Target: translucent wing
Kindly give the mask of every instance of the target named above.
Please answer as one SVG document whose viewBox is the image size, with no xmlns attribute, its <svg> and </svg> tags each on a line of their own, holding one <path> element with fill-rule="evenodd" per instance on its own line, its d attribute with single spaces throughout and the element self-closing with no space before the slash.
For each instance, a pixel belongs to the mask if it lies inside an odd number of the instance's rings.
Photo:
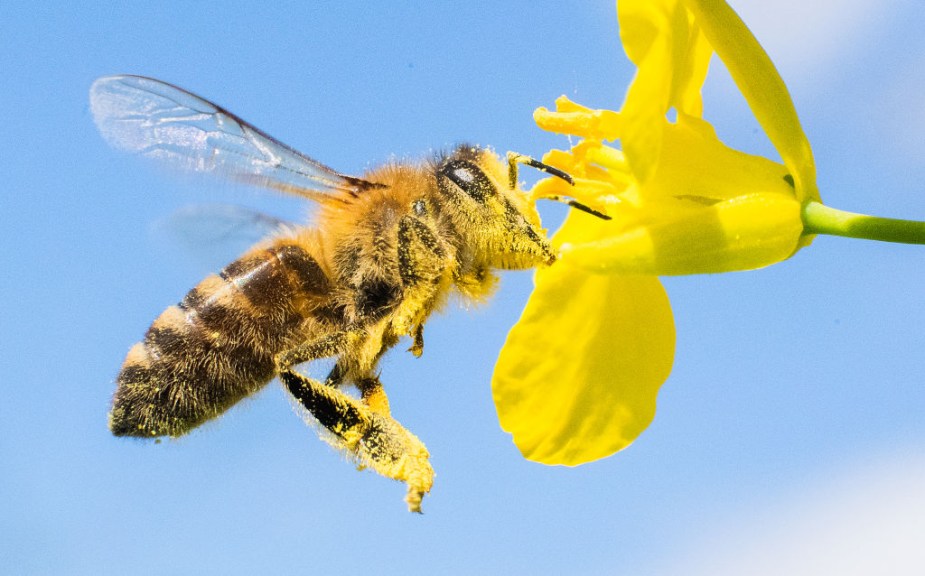
<svg viewBox="0 0 925 576">
<path fill-rule="evenodd" d="M 264 239 L 272 235 L 298 228 L 296 224 L 248 207 L 229 204 L 197 204 L 181 207 L 168 216 L 155 221 L 155 228 L 159 231 L 167 234 L 179 242 L 193 247 L 206 245 L 213 246 L 231 246 L 230 254 L 236 254 Z"/>
<path fill-rule="evenodd" d="M 228 262 L 230 257 L 238 255 L 268 237 L 298 228 L 295 224 L 247 207 L 227 204 L 199 204 L 182 207 L 169 215 L 154 222 L 152 230 L 157 237 L 166 239 L 179 246 L 202 268 L 201 272 L 213 272 Z"/>
<path fill-rule="evenodd" d="M 365 189 L 379 185 L 341 174 L 280 142 L 221 107 L 173 85 L 150 78 L 128 75 L 101 77 L 90 88 L 90 105 L 97 127 L 108 143 L 117 148 L 161 161 L 190 171 L 218 173 L 238 181 L 259 185 L 321 201 L 337 199 L 345 200 L 344 194 L 355 196 Z"/>
</svg>

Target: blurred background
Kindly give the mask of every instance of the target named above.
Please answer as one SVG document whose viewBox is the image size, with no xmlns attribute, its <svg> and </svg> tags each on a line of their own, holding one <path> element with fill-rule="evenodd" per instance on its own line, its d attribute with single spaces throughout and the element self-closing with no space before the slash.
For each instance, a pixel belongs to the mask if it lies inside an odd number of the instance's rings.
<svg viewBox="0 0 925 576">
<path fill-rule="evenodd" d="M 308 207 L 295 200 L 219 182 L 176 177 L 106 146 L 92 123 L 86 93 L 96 76 L 128 72 L 162 78 L 217 102 L 279 139 L 348 174 L 391 159 L 417 157 L 467 141 L 537 156 L 568 141 L 535 128 L 531 114 L 563 93 L 588 106 L 618 108 L 633 71 L 620 49 L 613 2 L 423 2 L 381 5 L 363 2 L 70 4 L 66 7 L 7 0 L 0 4 L 0 168 L 7 181 L 0 196 L 0 296 L 0 574 L 361 574 L 721 574 L 920 573 L 925 567 L 925 333 L 925 249 L 823 237 L 789 261 L 755 272 L 665 279 L 679 329 L 675 370 L 661 391 L 656 421 L 633 446 L 611 458 L 576 468 L 547 467 L 525 461 L 498 425 L 489 389 L 493 363 L 531 288 L 530 272 L 507 273 L 492 303 L 470 311 L 455 305 L 428 323 L 426 354 L 417 361 L 400 346 L 381 365 L 395 415 L 428 445 L 438 477 L 420 517 L 405 511 L 403 485 L 355 469 L 302 422 L 276 382 L 217 421 L 179 440 L 157 444 L 113 438 L 105 427 L 109 401 L 123 356 L 156 316 L 207 274 L 233 259 L 242 246 L 210 246 L 194 255 L 157 224 L 191 203 L 234 203 L 290 220 L 303 219 Z M 732 0 L 786 79 L 816 155 L 823 199 L 840 209 L 925 220 L 925 8 L 915 2 L 860 0 Z M 777 158 L 716 59 L 705 89 L 706 115 L 728 144 Z M 553 229 L 564 215 L 560 206 L 543 205 L 544 219 Z"/>
</svg>

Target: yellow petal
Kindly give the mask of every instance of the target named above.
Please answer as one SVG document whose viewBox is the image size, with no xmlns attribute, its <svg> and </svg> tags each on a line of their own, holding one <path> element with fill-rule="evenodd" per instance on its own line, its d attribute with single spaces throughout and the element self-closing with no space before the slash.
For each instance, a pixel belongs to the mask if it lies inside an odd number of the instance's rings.
<svg viewBox="0 0 925 576">
<path fill-rule="evenodd" d="M 576 266 L 592 271 L 625 274 L 675 275 L 726 272 L 761 268 L 789 258 L 797 249 L 803 229 L 799 202 L 790 195 L 767 193 L 743 195 L 709 205 L 685 199 L 666 199 L 647 204 L 636 226 L 605 230 L 596 241 L 589 241 L 586 235 L 574 243 L 562 243 L 559 265 Z"/>
<path fill-rule="evenodd" d="M 787 88 L 769 57 L 739 16 L 722 0 L 684 0 L 685 4 L 694 15 L 705 36 L 722 60 L 748 103 L 752 111 L 793 176 L 798 200 L 819 200 L 814 161 L 810 145 L 803 130 Z"/>
<path fill-rule="evenodd" d="M 627 92 L 620 114 L 622 122 L 621 142 L 633 173 L 639 182 L 646 182 L 655 170 L 662 145 L 662 130 L 672 94 L 673 76 L 676 53 L 674 43 L 676 39 L 673 28 L 678 16 L 686 18 L 683 11 L 678 11 L 677 0 L 624 0 L 617 3 L 620 34 L 623 45 L 628 57 L 637 67 L 637 72 Z"/>
<path fill-rule="evenodd" d="M 685 50 L 685 56 L 678 76 L 672 101 L 679 113 L 700 118 L 703 112 L 702 89 L 708 70 L 713 51 L 699 27 L 693 25 L 688 38 L 688 45 Z"/>
<path fill-rule="evenodd" d="M 537 273 L 536 288 L 520 320 L 510 332 L 496 366 L 492 384 L 494 400 L 502 428 L 513 435 L 514 442 L 527 459 L 546 464 L 577 465 L 609 456 L 629 445 L 653 420 L 658 390 L 670 373 L 674 354 L 675 331 L 667 295 L 656 277 L 626 277 L 590 274 L 556 264 Z"/>
<path fill-rule="evenodd" d="M 644 194 L 645 198 L 672 196 L 677 197 L 688 196 L 722 200 L 755 192 L 770 192 L 793 196 L 794 190 L 787 180 L 787 170 L 785 166 L 761 156 L 751 155 L 728 146 L 718 139 L 712 125 L 701 119 L 682 115 L 677 123 L 665 126 L 662 156 L 657 172 L 647 185 Z"/>
<path fill-rule="evenodd" d="M 629 158 L 633 173 L 639 181 L 645 183 L 653 173 L 661 152 L 662 129 L 666 124 L 666 114 L 673 106 L 682 114 L 698 117 L 702 114 L 701 89 L 712 53 L 712 49 L 686 9 L 676 0 L 621 0 L 617 5 L 621 38 L 628 57 L 637 67 L 637 73 L 627 93 L 621 112 L 623 126 L 622 145 Z"/>
</svg>

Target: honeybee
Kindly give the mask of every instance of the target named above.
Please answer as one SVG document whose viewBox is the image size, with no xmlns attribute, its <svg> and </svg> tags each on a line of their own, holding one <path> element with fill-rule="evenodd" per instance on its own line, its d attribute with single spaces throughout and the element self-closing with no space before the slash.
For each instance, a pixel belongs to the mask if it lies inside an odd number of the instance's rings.
<svg viewBox="0 0 925 576">
<path fill-rule="evenodd" d="M 113 435 L 152 438 L 183 435 L 279 377 L 288 392 L 326 431 L 326 439 L 362 466 L 406 484 L 408 510 L 420 512 L 422 498 L 430 491 L 434 474 L 425 445 L 390 415 L 388 401 L 376 369 L 381 356 L 404 336 L 410 337 L 412 355 L 422 355 L 424 322 L 454 293 L 476 301 L 490 296 L 497 282 L 496 269 L 524 269 L 552 264 L 556 258 L 531 200 L 518 188 L 517 167 L 522 162 L 570 181 L 569 175 L 522 155 L 509 154 L 506 164 L 490 149 L 463 144 L 448 154 L 418 163 L 392 163 L 366 172 L 361 178 L 344 175 L 294 150 L 217 105 L 170 84 L 146 77 L 124 75 L 99 78 L 90 89 L 91 110 L 100 132 L 111 145 L 193 171 L 213 173 L 307 198 L 317 203 L 316 225 L 286 229 L 262 241 L 218 273 L 205 278 L 177 304 L 167 308 L 129 351 L 119 372 L 108 423 Z M 295 370 L 300 364 L 333 358 L 333 368 L 322 382 Z M 340 389 L 350 383 L 360 391 L 357 398 Z"/>
</svg>

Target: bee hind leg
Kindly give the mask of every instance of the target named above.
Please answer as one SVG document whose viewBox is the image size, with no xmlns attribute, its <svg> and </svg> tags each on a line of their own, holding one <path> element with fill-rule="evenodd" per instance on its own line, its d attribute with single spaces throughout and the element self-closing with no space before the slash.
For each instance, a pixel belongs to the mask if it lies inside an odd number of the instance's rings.
<svg viewBox="0 0 925 576">
<path fill-rule="evenodd" d="M 355 380 L 355 384 L 360 392 L 363 403 L 373 411 L 386 416 L 390 416 L 390 411 L 388 399 L 383 386 L 381 382 L 377 376 L 369 376 Z M 330 372 L 325 379 L 325 386 L 337 388 L 343 383 L 348 370 L 343 362 L 338 362 Z"/>
<path fill-rule="evenodd" d="M 429 453 L 421 440 L 388 415 L 388 403 L 378 378 L 371 377 L 360 380 L 357 384 L 361 391 L 363 401 L 356 400 L 331 385 L 327 385 L 294 371 L 290 365 L 279 369 L 280 378 L 291 395 L 333 436 L 334 444 L 356 459 L 361 466 L 370 468 L 383 476 L 404 482 L 407 486 L 406 502 L 411 512 L 421 512 L 421 500 L 431 490 L 434 473 L 429 461 Z M 339 375 L 334 380 L 329 376 L 332 384 L 339 383 Z"/>
</svg>

